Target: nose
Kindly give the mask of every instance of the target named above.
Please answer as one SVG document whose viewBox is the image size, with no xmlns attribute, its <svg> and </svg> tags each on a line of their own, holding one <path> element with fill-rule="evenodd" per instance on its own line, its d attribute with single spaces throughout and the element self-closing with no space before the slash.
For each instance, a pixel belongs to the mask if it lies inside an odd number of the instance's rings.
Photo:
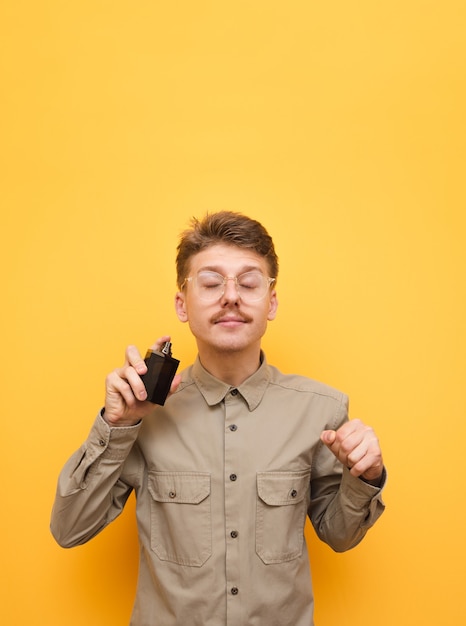
<svg viewBox="0 0 466 626">
<path fill-rule="evenodd" d="M 235 303 L 239 301 L 240 297 L 237 288 L 236 279 L 233 277 L 225 277 L 224 292 L 221 299 L 223 304 L 231 303 Z"/>
</svg>

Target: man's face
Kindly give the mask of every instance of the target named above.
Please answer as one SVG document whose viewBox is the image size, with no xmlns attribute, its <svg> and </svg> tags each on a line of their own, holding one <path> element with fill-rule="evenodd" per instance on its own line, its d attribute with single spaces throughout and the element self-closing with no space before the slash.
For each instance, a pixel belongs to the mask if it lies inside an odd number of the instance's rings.
<svg viewBox="0 0 466 626">
<path fill-rule="evenodd" d="M 228 280 L 225 285 L 223 295 L 216 300 L 207 302 L 201 299 L 192 281 L 186 283 L 183 292 L 178 292 L 175 301 L 177 314 L 180 320 L 189 323 L 191 330 L 197 341 L 199 352 L 206 350 L 229 353 L 259 348 L 261 339 L 267 327 L 267 321 L 275 318 L 278 303 L 275 290 L 269 288 L 262 299 L 251 302 L 244 302 L 239 295 L 234 280 Z M 252 251 L 231 245 L 219 244 L 210 247 L 194 255 L 191 260 L 189 276 L 194 277 L 201 271 L 214 271 L 222 276 L 235 277 L 250 271 L 260 271 L 265 277 L 269 276 L 267 263 L 264 258 Z"/>
</svg>

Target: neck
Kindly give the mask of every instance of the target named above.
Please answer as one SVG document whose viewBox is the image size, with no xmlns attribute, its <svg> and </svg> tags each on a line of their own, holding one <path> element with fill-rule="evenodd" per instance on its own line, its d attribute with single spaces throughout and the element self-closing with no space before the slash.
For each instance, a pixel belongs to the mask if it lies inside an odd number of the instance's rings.
<svg viewBox="0 0 466 626">
<path fill-rule="evenodd" d="M 228 384 L 237 387 L 253 374 L 256 372 L 260 365 L 260 346 L 249 350 L 247 352 L 243 351 L 227 353 L 224 351 L 217 353 L 199 347 L 199 357 L 203 366 L 211 375 Z"/>
</svg>

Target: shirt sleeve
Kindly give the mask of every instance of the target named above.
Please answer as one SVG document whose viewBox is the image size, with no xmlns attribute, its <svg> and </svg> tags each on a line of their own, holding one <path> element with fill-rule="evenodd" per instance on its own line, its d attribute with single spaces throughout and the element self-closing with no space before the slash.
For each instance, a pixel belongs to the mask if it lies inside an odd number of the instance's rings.
<svg viewBox="0 0 466 626">
<path fill-rule="evenodd" d="M 85 543 L 97 534 L 120 514 L 132 490 L 132 486 L 119 478 L 139 432 L 140 424 L 127 427 L 110 427 L 99 413 L 84 444 L 72 455 L 63 468 L 59 476 L 55 500 L 52 511 L 50 528 L 53 536 L 62 547 L 70 547 Z"/>
<path fill-rule="evenodd" d="M 384 467 L 381 487 L 375 487 L 350 474 L 349 470 L 340 463 L 329 449 L 324 444 L 320 444 L 313 467 L 311 478 L 311 501 L 309 509 L 309 516 L 317 535 L 335 551 L 342 552 L 350 549 L 358 544 L 383 513 L 385 506 L 382 499 L 382 491 L 386 482 L 386 471 Z M 345 395 L 333 421 L 327 428 L 336 429 L 348 420 L 348 401 Z"/>
</svg>

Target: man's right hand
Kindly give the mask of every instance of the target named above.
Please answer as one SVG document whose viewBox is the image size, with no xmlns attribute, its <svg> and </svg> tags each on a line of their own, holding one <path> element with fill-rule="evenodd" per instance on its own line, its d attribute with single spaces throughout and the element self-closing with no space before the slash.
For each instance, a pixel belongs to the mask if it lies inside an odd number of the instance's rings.
<svg viewBox="0 0 466 626">
<path fill-rule="evenodd" d="M 155 406 L 147 400 L 147 394 L 140 376 L 146 373 L 147 367 L 137 348 L 133 346 L 128 346 L 125 353 L 125 361 L 122 367 L 114 370 L 106 377 L 106 390 L 104 418 L 110 426 L 131 426 L 136 424 L 154 410 Z M 170 341 L 170 336 L 163 336 L 157 340 L 151 348 L 153 350 L 160 350 L 165 341 Z M 174 379 L 171 388 L 171 394 L 177 387 L 181 379 L 179 373 Z"/>
</svg>

